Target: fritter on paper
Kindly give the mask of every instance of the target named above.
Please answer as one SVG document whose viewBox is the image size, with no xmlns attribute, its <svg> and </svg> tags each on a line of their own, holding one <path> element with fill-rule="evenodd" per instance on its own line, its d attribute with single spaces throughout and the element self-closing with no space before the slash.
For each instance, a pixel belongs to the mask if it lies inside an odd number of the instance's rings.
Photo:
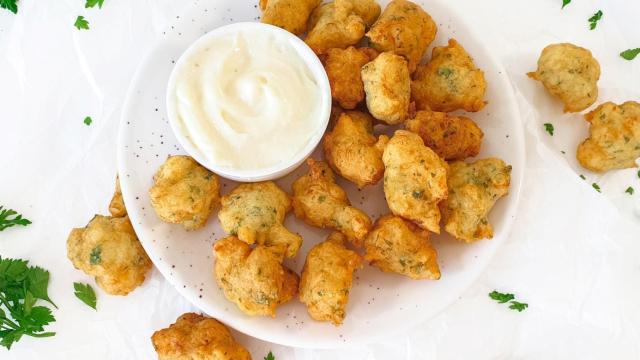
<svg viewBox="0 0 640 360">
<path fill-rule="evenodd" d="M 486 87 L 486 83 L 483 72 L 475 66 L 473 60 L 461 45 L 454 39 L 450 39 L 447 47 L 434 47 L 431 59 L 427 64 L 418 67 L 411 85 L 412 98 L 415 102 L 417 110 L 432 110 L 436 111 L 449 112 L 461 109 L 472 112 L 480 111 L 486 105 L 484 98 Z"/>
<path fill-rule="evenodd" d="M 251 355 L 243 346 L 236 342 L 227 327 L 215 319 L 193 313 L 187 313 L 182 315 L 169 327 L 155 332 L 151 339 L 159 360 L 251 360 Z"/>
<path fill-rule="evenodd" d="M 447 200 L 441 204 L 446 231 L 456 238 L 468 242 L 473 242 L 483 239 L 493 237 L 493 229 L 487 217 L 497 200 L 507 195 L 510 183 L 511 166 L 505 164 L 502 160 L 495 158 L 487 158 L 471 163 L 466 163 L 461 161 L 453 162 L 450 166 L 450 171 L 448 180 L 449 196 Z"/>
<path fill-rule="evenodd" d="M 113 295 L 126 295 L 144 282 L 146 273 L 151 269 L 152 264 L 141 245 L 127 216 L 123 217 L 110 217 L 97 215 L 83 228 L 72 229 L 67 241 L 67 256 L 76 268 L 95 278 L 98 285 L 106 292 Z"/>
<path fill-rule="evenodd" d="M 384 165 L 382 161 L 382 154 L 385 146 L 389 139 L 386 135 L 380 135 L 377 139 L 373 134 L 373 119 L 367 114 L 353 111 L 343 113 L 332 130 L 325 135 L 323 142 L 325 156 L 328 162 L 341 176 L 354 183 L 360 188 L 377 183 L 382 177 L 384 173 Z"/>
<path fill-rule="evenodd" d="M 364 85 L 361 78 L 361 69 L 365 64 L 374 59 L 378 54 L 375 50 L 368 48 L 358 48 L 350 47 L 346 49 L 333 48 L 327 51 L 324 62 L 324 66 L 329 79 L 333 100 L 339 104 L 343 109 L 353 109 L 365 98 Z"/>
<path fill-rule="evenodd" d="M 418 5 L 406 0 L 395 0 L 390 2 L 378 20 L 371 28 L 366 35 L 369 40 L 372 47 L 377 50 L 383 52 L 392 52 L 405 57 L 408 61 L 409 72 L 413 73 L 428 47 L 435 38 L 437 30 L 435 23 L 429 15 Z"/>
<path fill-rule="evenodd" d="M 433 150 L 442 158 L 446 160 L 462 160 L 466 158 L 475 156 L 479 153 L 483 137 L 483 133 L 479 127 L 470 118 L 463 116 L 456 116 L 441 112 L 436 112 L 428 111 L 418 111 L 413 119 L 410 119 L 405 122 L 406 129 L 419 135 L 423 140 L 425 145 Z"/>
<path fill-rule="evenodd" d="M 392 125 L 400 124 L 406 119 L 409 113 L 411 90 L 411 80 L 406 60 L 401 56 L 388 52 L 380 54 L 375 60 L 368 63 L 362 67 L 361 74 L 366 95 L 366 103 L 370 113 L 377 119 Z"/>
<path fill-rule="evenodd" d="M 222 229 L 229 234 L 235 235 L 241 240 L 249 244 L 257 243 L 268 248 L 280 257 L 295 257 L 302 242 L 302 238 L 286 229 L 283 224 L 286 215 L 291 209 L 291 201 L 288 195 L 272 181 L 254 183 L 247 183 L 237 186 L 233 191 L 222 198 L 222 207 L 218 214 Z"/>
<path fill-rule="evenodd" d="M 298 178 L 293 184 L 293 206 L 295 215 L 310 225 L 325 228 L 331 228 L 344 234 L 356 246 L 361 246 L 363 240 L 371 227 L 371 222 L 368 216 L 360 210 L 350 205 L 347 195 L 343 189 L 335 183 L 335 178 L 333 172 L 326 163 L 308 159 L 309 173 Z"/>
<path fill-rule="evenodd" d="M 109 211 L 113 217 L 123 217 L 127 215 L 127 211 L 124 202 L 120 186 L 119 178 L 117 175 L 116 182 L 115 191 L 109 206 Z"/>
<path fill-rule="evenodd" d="M 585 119 L 590 123 L 589 137 L 580 144 L 577 151 L 577 158 L 583 167 L 593 171 L 600 172 L 617 169 L 636 167 L 636 161 L 640 156 L 640 104 L 634 101 L 629 101 L 619 105 L 609 102 L 600 105 L 596 109 L 585 115 Z"/>
<path fill-rule="evenodd" d="M 538 62 L 537 71 L 528 73 L 529 77 L 542 83 L 549 93 L 559 99 L 564 105 L 564 112 L 579 112 L 591 106 L 596 100 L 598 96 L 597 82 L 600 76 L 600 66 L 589 50 L 569 43 L 561 43 L 547 46 L 542 52 Z"/>
<path fill-rule="evenodd" d="M 438 205 L 442 201 L 447 198 L 447 164 L 432 150 L 424 145 L 422 140 L 417 134 L 404 130 L 398 130 L 390 140 L 383 153 L 383 161 L 385 165 L 384 186 L 385 195 L 389 208 L 394 214 L 414 222 L 422 228 L 436 233 L 440 232 L 439 224 L 441 216 Z"/>
<path fill-rule="evenodd" d="M 321 2 L 321 0 L 260 0 L 259 3 L 260 8 L 263 13 L 262 18 L 262 22 L 283 28 L 288 31 L 297 35 L 304 33 L 307 29 L 307 22 L 311 13 Z"/>
<path fill-rule="evenodd" d="M 340 233 L 334 232 L 323 242 L 313 247 L 307 255 L 300 282 L 300 301 L 305 304 L 310 315 L 314 319 L 320 321 L 330 321 L 336 326 L 341 324 L 346 315 L 346 308 L 355 270 L 362 267 L 361 257 L 353 251 L 347 249 L 344 245 L 346 238 Z"/>
<path fill-rule="evenodd" d="M 304 41 L 318 54 L 322 54 L 332 48 L 344 48 L 356 44 L 363 38 L 366 28 L 371 25 L 380 14 L 380 6 L 373 0 L 335 0 L 335 1 L 320 5 L 313 12 L 309 21 L 309 33 Z"/>
<path fill-rule="evenodd" d="M 394 215 L 386 215 L 377 220 L 372 231 L 368 235 L 364 243 L 365 251 L 365 260 L 383 271 L 401 274 L 414 279 L 427 279 L 436 280 L 440 278 L 440 272 L 437 260 L 437 253 L 429 241 L 429 232 L 420 228 L 412 223 Z"/>
<path fill-rule="evenodd" d="M 236 237 L 232 236 L 215 242 L 214 253 L 216 257 L 215 266 L 215 277 L 219 286 L 223 289 L 226 298 L 235 303 L 242 312 L 252 316 L 258 315 L 275 317 L 277 307 L 293 298 L 297 293 L 299 280 L 298 275 L 282 265 L 280 258 L 269 249 L 259 245 L 252 250 L 250 246 Z"/>
<path fill-rule="evenodd" d="M 149 192 L 152 205 L 157 215 L 164 221 L 171 223 L 180 224 L 187 230 L 197 230 L 205 225 L 211 213 L 219 203 L 219 181 L 217 175 L 202 166 L 189 156 L 169 156 L 154 176 L 154 184 Z"/>
</svg>

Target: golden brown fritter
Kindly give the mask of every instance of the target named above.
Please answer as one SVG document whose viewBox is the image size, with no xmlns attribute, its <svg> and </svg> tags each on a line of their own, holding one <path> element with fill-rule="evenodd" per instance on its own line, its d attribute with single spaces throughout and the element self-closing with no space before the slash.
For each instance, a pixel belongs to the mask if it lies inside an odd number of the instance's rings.
<svg viewBox="0 0 640 360">
<path fill-rule="evenodd" d="M 493 229 L 487 217 L 497 200 L 509 193 L 511 166 L 505 164 L 502 160 L 495 158 L 487 158 L 471 163 L 466 163 L 462 161 L 453 162 L 450 166 L 450 171 L 448 180 L 449 196 L 447 200 L 441 204 L 445 230 L 457 239 L 467 242 L 474 242 L 486 238 L 493 238 Z"/>
<path fill-rule="evenodd" d="M 410 119 L 405 122 L 406 129 L 419 135 L 423 140 L 425 145 L 433 150 L 442 158 L 446 160 L 462 160 L 468 157 L 476 156 L 479 152 L 484 134 L 474 121 L 467 117 L 450 115 L 443 112 L 436 112 L 428 111 L 418 111 L 413 119 Z"/>
<path fill-rule="evenodd" d="M 262 22 L 280 27 L 299 36 L 307 30 L 307 22 L 311 13 L 321 2 L 321 0 L 260 0 L 259 5 L 262 12 Z"/>
<path fill-rule="evenodd" d="M 422 139 L 416 134 L 403 130 L 398 130 L 390 140 L 383 153 L 383 161 L 385 165 L 384 186 L 385 195 L 389 208 L 394 214 L 414 222 L 422 228 L 436 233 L 440 232 L 439 224 L 441 215 L 438 206 L 441 201 L 447 198 L 447 164 L 432 150 L 424 145 Z"/>
<path fill-rule="evenodd" d="M 425 65 L 418 66 L 411 84 L 412 99 L 416 104 L 417 110 L 432 110 L 436 111 L 449 112 L 461 109 L 472 112 L 477 112 L 486 106 L 484 99 L 486 84 L 483 71 L 476 67 L 473 60 L 461 45 L 454 39 L 450 39 L 447 46 L 435 47 L 432 52 L 432 59 Z"/>
<path fill-rule="evenodd" d="M 394 52 L 407 58 L 409 71 L 413 73 L 428 47 L 435 38 L 437 30 L 435 22 L 432 19 L 420 6 L 405 0 L 393 0 L 388 5 L 376 23 L 374 24 L 366 35 L 369 40 L 372 47 L 377 50 L 383 52 Z"/>
<path fill-rule="evenodd" d="M 258 315 L 275 317 L 277 307 L 293 298 L 297 293 L 299 276 L 281 264 L 281 259 L 268 248 L 258 245 L 252 250 L 250 246 L 236 237 L 232 236 L 215 242 L 214 253 L 216 257 L 215 266 L 215 277 L 218 284 L 222 289 L 227 299 L 235 303 L 242 312 L 252 316 Z"/>
<path fill-rule="evenodd" d="M 579 112 L 591 106 L 596 100 L 598 96 L 597 82 L 600 76 L 600 66 L 589 50 L 569 43 L 563 43 L 549 45 L 543 50 L 539 59 L 537 71 L 526 74 L 533 79 L 540 81 L 551 94 L 564 103 L 564 112 Z"/>
<path fill-rule="evenodd" d="M 361 74 L 366 95 L 366 103 L 370 113 L 377 119 L 392 125 L 400 124 L 406 119 L 409 113 L 411 90 L 411 80 L 406 60 L 402 56 L 396 55 L 390 52 L 386 52 L 381 54 L 374 60 L 363 66 L 361 70 Z"/>
<path fill-rule="evenodd" d="M 323 142 L 325 156 L 327 161 L 334 170 L 343 177 L 354 183 L 360 188 L 377 183 L 382 177 L 384 173 L 384 165 L 382 161 L 382 154 L 385 146 L 389 139 L 386 135 L 380 135 L 377 139 L 373 134 L 373 118 L 367 114 L 360 112 L 353 111 L 343 113 L 332 130 L 325 135 Z"/>
<path fill-rule="evenodd" d="M 440 272 L 437 260 L 437 253 L 429 241 L 429 232 L 420 228 L 414 224 L 399 217 L 390 214 L 377 219 L 373 229 L 367 237 L 364 244 L 365 250 L 364 259 L 384 272 L 392 272 L 404 275 L 414 279 L 427 279 L 436 280 L 440 278 Z"/>
<path fill-rule="evenodd" d="M 115 191 L 109 206 L 109 211 L 113 217 L 123 217 L 127 215 L 127 211 L 124 202 L 120 186 L 119 177 L 118 175 L 116 178 L 116 184 Z"/>
<path fill-rule="evenodd" d="M 291 201 L 288 195 L 272 181 L 254 183 L 247 183 L 237 186 L 233 191 L 222 198 L 222 207 L 218 214 L 223 231 L 236 236 L 241 240 L 249 244 L 257 243 L 268 248 L 280 257 L 295 257 L 302 242 L 302 238 L 286 229 L 283 224 L 286 215 L 291 209 Z"/>
<path fill-rule="evenodd" d="M 219 181 L 217 175 L 202 166 L 189 156 L 169 156 L 154 176 L 154 184 L 149 192 L 152 205 L 157 215 L 164 221 L 171 223 L 180 224 L 187 230 L 197 230 L 205 225 L 211 213 L 219 203 Z"/>
<path fill-rule="evenodd" d="M 251 354 L 234 339 L 227 327 L 215 319 L 194 313 L 187 313 L 182 315 L 169 327 L 155 332 L 151 339 L 159 360 L 251 360 Z"/>
<path fill-rule="evenodd" d="M 346 315 L 346 308 L 355 270 L 362 268 L 362 259 L 358 254 L 346 248 L 344 244 L 347 237 L 335 231 L 323 242 L 313 247 L 307 255 L 300 282 L 300 301 L 306 305 L 310 316 L 315 320 L 322 321 L 330 321 L 336 326 L 341 324 Z"/>
<path fill-rule="evenodd" d="M 333 100 L 339 104 L 343 109 L 353 109 L 365 98 L 364 85 L 361 78 L 361 69 L 365 64 L 374 59 L 378 54 L 375 50 L 368 48 L 358 48 L 350 47 L 346 49 L 334 48 L 328 50 L 324 62 L 324 66 L 330 83 Z"/>
<path fill-rule="evenodd" d="M 640 104 L 634 101 L 627 101 L 621 105 L 617 105 L 611 102 L 607 102 L 599 106 L 594 110 L 585 115 L 585 119 L 590 123 L 589 137 L 580 144 L 577 151 L 577 158 L 583 167 L 596 172 L 603 172 L 613 169 L 637 167 L 636 161 L 640 156 Z"/>
<path fill-rule="evenodd" d="M 113 295 L 126 295 L 144 282 L 146 273 L 151 269 L 152 264 L 139 241 L 136 235 L 128 217 L 110 217 L 97 215 L 83 228 L 76 228 L 71 231 L 67 241 L 67 256 L 76 268 L 95 278 L 98 285 L 106 292 Z"/>
<path fill-rule="evenodd" d="M 380 14 L 380 6 L 373 0 L 335 0 L 335 1 L 320 5 L 313 12 L 309 21 L 309 26 L 310 30 L 305 41 L 317 54 L 322 54 L 332 48 L 345 48 L 349 46 L 357 44 L 364 36 L 366 28 L 371 25 Z"/>
<path fill-rule="evenodd" d="M 344 234 L 354 246 L 361 246 L 363 240 L 371 227 L 371 221 L 365 213 L 351 205 L 345 191 L 340 186 L 336 184 L 334 174 L 327 164 L 310 158 L 307 162 L 309 169 L 309 173 L 298 178 L 293 184 L 293 206 L 295 215 L 310 225 L 325 228 L 331 228 Z"/>
</svg>

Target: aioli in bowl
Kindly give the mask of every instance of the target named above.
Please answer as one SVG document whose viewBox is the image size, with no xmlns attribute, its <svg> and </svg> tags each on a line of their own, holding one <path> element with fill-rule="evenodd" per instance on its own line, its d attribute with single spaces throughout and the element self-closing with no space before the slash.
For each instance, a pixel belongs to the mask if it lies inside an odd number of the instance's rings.
<svg viewBox="0 0 640 360">
<path fill-rule="evenodd" d="M 172 127 L 183 147 L 198 161 L 220 175 L 242 181 L 254 181 L 281 176 L 296 167 L 313 151 L 327 126 L 331 106 L 329 85 L 321 63 L 309 48 L 299 39 L 286 31 L 269 25 L 253 23 L 239 23 L 216 29 L 197 40 L 182 56 L 173 70 L 167 92 L 167 106 Z"/>
</svg>

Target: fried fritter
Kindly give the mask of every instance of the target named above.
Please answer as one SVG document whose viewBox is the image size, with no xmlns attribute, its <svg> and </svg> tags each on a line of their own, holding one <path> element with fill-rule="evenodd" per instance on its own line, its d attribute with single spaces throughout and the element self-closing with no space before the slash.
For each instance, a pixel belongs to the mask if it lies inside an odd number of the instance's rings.
<svg viewBox="0 0 640 360">
<path fill-rule="evenodd" d="M 127 215 L 127 211 L 124 202 L 120 186 L 119 177 L 120 176 L 116 176 L 116 182 L 115 191 L 109 206 L 109 211 L 113 217 L 123 217 Z"/>
<path fill-rule="evenodd" d="M 236 237 L 232 236 L 215 242 L 214 253 L 216 257 L 215 266 L 215 277 L 219 286 L 223 289 L 226 298 L 235 303 L 242 312 L 252 316 L 258 315 L 275 317 L 277 307 L 293 298 L 297 293 L 299 280 L 298 275 L 281 264 L 281 259 L 269 249 L 259 245 L 252 250 L 250 246 Z"/>
<path fill-rule="evenodd" d="M 382 153 L 389 139 L 386 135 L 380 135 L 377 139 L 373 134 L 373 119 L 367 114 L 360 112 L 353 111 L 342 113 L 332 131 L 325 135 L 323 142 L 325 157 L 330 166 L 343 177 L 354 183 L 360 188 L 377 183 L 382 177 L 384 173 L 384 165 L 382 161 Z"/>
<path fill-rule="evenodd" d="M 477 112 L 486 106 L 484 99 L 486 84 L 483 71 L 476 67 L 473 60 L 461 45 L 454 39 L 450 39 L 447 46 L 435 47 L 432 52 L 432 59 L 425 65 L 418 66 L 411 84 L 412 99 L 416 104 L 417 110 L 432 110 L 436 111 L 449 112 L 461 109 L 472 112 Z"/>
<path fill-rule="evenodd" d="M 408 61 L 409 72 L 413 73 L 428 47 L 435 38 L 437 30 L 435 23 L 429 15 L 418 5 L 406 0 L 393 0 L 388 5 L 378 20 L 371 28 L 366 35 L 369 40 L 372 47 L 377 50 L 383 52 L 392 52 L 405 57 Z"/>
<path fill-rule="evenodd" d="M 262 22 L 280 27 L 296 35 L 300 35 L 307 30 L 307 22 L 312 12 L 321 2 L 321 0 L 260 0 L 259 3 L 260 8 L 263 13 L 262 18 Z"/>
<path fill-rule="evenodd" d="M 363 66 L 361 70 L 361 74 L 366 95 L 366 103 L 370 113 L 377 119 L 392 125 L 400 124 L 406 119 L 409 113 L 411 90 L 411 80 L 406 60 L 402 56 L 396 55 L 390 52 L 386 52 L 381 54 L 374 60 Z"/>
<path fill-rule="evenodd" d="M 288 195 L 273 182 L 265 182 L 240 184 L 233 191 L 222 198 L 222 207 L 218 214 L 221 226 L 224 231 L 232 235 L 236 235 L 241 240 L 249 244 L 257 243 L 268 248 L 281 258 L 284 256 L 289 257 L 295 257 L 302 242 L 302 238 L 286 229 L 283 224 L 286 215 L 291 209 L 291 201 Z"/>
<path fill-rule="evenodd" d="M 354 246 L 361 246 L 363 240 L 371 227 L 371 222 L 368 216 L 360 210 L 350 205 L 346 192 L 335 182 L 334 174 L 327 164 L 310 158 L 307 162 L 309 173 L 298 178 L 293 184 L 293 206 L 295 215 L 310 225 L 325 228 L 331 228 L 344 234 Z"/>
<path fill-rule="evenodd" d="M 339 104 L 343 109 L 353 109 L 365 98 L 364 85 L 361 78 L 361 69 L 365 64 L 374 59 L 378 54 L 375 50 L 368 48 L 358 48 L 350 47 L 346 49 L 333 48 L 328 50 L 324 62 L 324 66 L 330 83 L 333 100 Z"/>
<path fill-rule="evenodd" d="M 542 52 L 538 62 L 537 71 L 527 73 L 529 77 L 542 83 L 549 93 L 564 103 L 564 112 L 579 112 L 591 106 L 596 100 L 598 96 L 597 82 L 600 76 L 600 65 L 589 50 L 569 43 L 561 43 L 547 46 Z"/>
<path fill-rule="evenodd" d="M 307 255 L 300 282 L 300 301 L 305 304 L 310 315 L 314 319 L 320 321 L 330 321 L 336 326 L 341 324 L 346 315 L 346 308 L 355 270 L 362 268 L 362 259 L 356 252 L 347 249 L 344 245 L 346 238 L 342 233 L 334 232 L 323 242 L 313 247 Z"/>
<path fill-rule="evenodd" d="M 154 176 L 154 184 L 149 192 L 152 205 L 157 215 L 164 221 L 171 223 L 180 224 L 187 230 L 197 230 L 205 225 L 212 211 L 219 203 L 219 181 L 217 175 L 202 166 L 189 156 L 169 156 Z"/>
<path fill-rule="evenodd" d="M 422 140 L 417 134 L 404 130 L 397 130 L 385 148 L 383 155 L 383 161 L 385 165 L 384 186 L 385 195 L 389 208 L 394 214 L 414 222 L 422 228 L 436 233 L 440 232 L 439 224 L 441 215 L 438 206 L 441 201 L 447 198 L 447 164 L 432 150 L 424 145 Z"/>
<path fill-rule="evenodd" d="M 380 13 L 380 6 L 373 0 L 335 0 L 335 1 L 321 5 L 314 10 L 309 21 L 309 26 L 310 30 L 305 40 L 311 49 L 318 54 L 322 54 L 332 48 L 345 48 L 349 46 L 357 44 L 364 36 L 365 30 L 369 26 L 376 20 Z"/>
<path fill-rule="evenodd" d="M 187 313 L 182 315 L 169 327 L 155 332 L 151 339 L 159 360 L 251 360 L 251 354 L 234 339 L 227 327 L 215 319 L 194 313 Z"/>
<path fill-rule="evenodd" d="M 436 280 L 440 278 L 440 272 L 437 260 L 437 253 L 429 241 L 429 232 L 420 228 L 414 224 L 399 217 L 390 214 L 382 217 L 377 220 L 372 231 L 368 235 L 364 243 L 365 251 L 364 259 L 385 272 L 392 272 L 404 275 L 414 279 L 427 279 Z"/>
<path fill-rule="evenodd" d="M 640 104 L 634 101 L 627 101 L 621 105 L 617 105 L 611 102 L 607 102 L 599 106 L 594 110 L 585 115 L 585 119 L 590 123 L 589 137 L 580 144 L 577 150 L 577 158 L 583 167 L 596 172 L 603 172 L 613 169 L 637 167 L 636 161 L 640 156 Z"/>
<path fill-rule="evenodd" d="M 484 135 L 480 128 L 469 117 L 449 115 L 443 112 L 436 112 L 428 111 L 418 111 L 413 119 L 410 119 L 405 122 L 406 129 L 419 135 L 423 140 L 425 145 L 433 150 L 442 158 L 446 160 L 462 160 L 466 158 L 475 156 L 479 153 L 482 141 Z"/>
<path fill-rule="evenodd" d="M 448 181 L 449 197 L 441 205 L 446 231 L 456 238 L 467 243 L 493 237 L 493 228 L 489 222 L 487 217 L 497 200 L 508 194 L 510 182 L 511 166 L 505 164 L 502 160 L 495 158 L 487 158 L 471 163 L 466 163 L 462 161 L 458 161 L 451 163 Z"/>
<path fill-rule="evenodd" d="M 126 295 L 144 282 L 146 273 L 151 269 L 152 264 L 139 241 L 136 235 L 128 217 L 110 217 L 97 215 L 83 228 L 76 228 L 71 231 L 67 241 L 67 256 L 76 268 L 95 278 L 98 285 L 106 292 L 113 295 Z"/>
</svg>

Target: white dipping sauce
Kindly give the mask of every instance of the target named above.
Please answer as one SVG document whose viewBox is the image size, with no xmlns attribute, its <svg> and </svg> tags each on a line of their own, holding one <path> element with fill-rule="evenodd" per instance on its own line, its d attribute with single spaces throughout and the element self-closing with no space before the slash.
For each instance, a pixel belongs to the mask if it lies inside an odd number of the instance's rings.
<svg viewBox="0 0 640 360">
<path fill-rule="evenodd" d="M 248 29 L 233 33 L 224 34 L 197 45 L 175 69 L 173 92 L 170 96 L 180 130 L 197 151 L 217 166 L 243 170 L 255 170 L 269 168 L 290 160 L 300 153 L 310 141 L 314 132 L 322 131 L 323 121 L 321 117 L 321 90 L 308 66 L 286 37 L 276 33 Z"/>
</svg>

